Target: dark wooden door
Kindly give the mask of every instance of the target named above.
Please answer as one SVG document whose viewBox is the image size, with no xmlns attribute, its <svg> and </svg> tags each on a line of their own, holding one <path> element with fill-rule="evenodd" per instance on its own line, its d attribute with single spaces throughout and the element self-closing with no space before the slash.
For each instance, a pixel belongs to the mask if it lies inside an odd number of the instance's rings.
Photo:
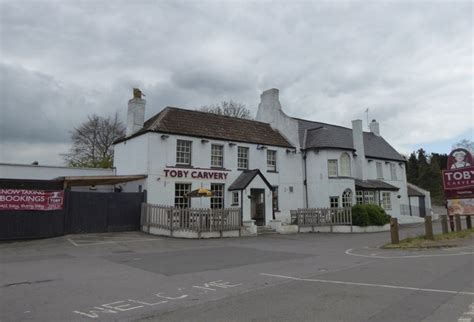
<svg viewBox="0 0 474 322">
<path fill-rule="evenodd" d="M 424 217 L 426 216 L 426 212 L 425 197 L 423 196 L 419 196 L 419 211 L 420 217 Z"/>
<path fill-rule="evenodd" d="M 257 226 L 263 226 L 266 224 L 265 217 L 265 190 L 263 189 L 251 189 L 251 199 L 252 219 L 256 221 L 255 222 Z"/>
</svg>

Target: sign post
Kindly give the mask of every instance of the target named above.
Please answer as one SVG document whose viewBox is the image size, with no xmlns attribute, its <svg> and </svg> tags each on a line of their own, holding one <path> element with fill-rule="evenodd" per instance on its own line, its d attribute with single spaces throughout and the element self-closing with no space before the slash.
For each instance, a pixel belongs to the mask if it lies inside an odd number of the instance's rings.
<svg viewBox="0 0 474 322">
<path fill-rule="evenodd" d="M 447 169 L 442 171 L 443 187 L 446 199 L 446 203 L 452 230 L 454 228 L 453 221 L 455 221 L 456 230 L 460 229 L 460 216 L 468 216 L 470 221 L 470 216 L 474 215 L 474 167 L 473 158 L 470 152 L 465 149 L 460 148 L 452 150 L 448 158 Z M 454 216 L 457 220 L 452 220 Z"/>
</svg>

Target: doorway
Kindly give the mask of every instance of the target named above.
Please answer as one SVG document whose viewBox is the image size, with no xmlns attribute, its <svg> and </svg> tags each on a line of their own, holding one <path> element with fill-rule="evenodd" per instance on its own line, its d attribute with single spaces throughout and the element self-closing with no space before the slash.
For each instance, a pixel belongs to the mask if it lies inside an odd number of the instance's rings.
<svg viewBox="0 0 474 322">
<path fill-rule="evenodd" d="M 265 226 L 266 222 L 265 217 L 265 189 L 252 189 L 250 190 L 251 200 L 251 218 L 253 221 L 254 219 L 257 226 Z"/>
</svg>

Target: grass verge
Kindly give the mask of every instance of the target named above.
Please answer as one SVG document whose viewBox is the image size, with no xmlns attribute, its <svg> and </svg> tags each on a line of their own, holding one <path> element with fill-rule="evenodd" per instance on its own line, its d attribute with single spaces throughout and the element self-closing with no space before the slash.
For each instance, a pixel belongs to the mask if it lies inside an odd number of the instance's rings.
<svg viewBox="0 0 474 322">
<path fill-rule="evenodd" d="M 427 240 L 424 235 L 415 237 L 412 237 L 401 240 L 399 244 L 387 244 L 381 247 L 387 249 L 398 249 L 421 248 L 432 248 L 453 247 L 457 246 L 467 238 L 474 237 L 474 229 L 467 229 L 459 232 L 452 232 L 445 234 L 438 234 L 434 235 L 434 240 Z"/>
</svg>

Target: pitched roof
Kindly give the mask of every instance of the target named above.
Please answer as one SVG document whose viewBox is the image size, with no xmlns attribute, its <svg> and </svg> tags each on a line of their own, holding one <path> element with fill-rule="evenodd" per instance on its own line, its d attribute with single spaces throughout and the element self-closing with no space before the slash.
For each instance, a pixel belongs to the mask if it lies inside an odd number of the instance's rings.
<svg viewBox="0 0 474 322">
<path fill-rule="evenodd" d="M 298 122 L 300 145 L 304 148 L 335 148 L 340 149 L 355 150 L 353 144 L 352 129 L 340 126 L 318 122 L 299 119 L 296 119 Z M 406 161 L 385 139 L 370 132 L 363 132 L 364 145 L 366 157 L 402 161 Z"/>
<path fill-rule="evenodd" d="M 268 187 L 272 190 L 273 190 L 273 188 L 268 181 L 263 175 L 260 171 L 259 169 L 255 169 L 251 170 L 244 170 L 235 180 L 229 187 L 228 190 L 230 191 L 241 190 L 245 189 L 256 176 L 259 175 Z"/>
<path fill-rule="evenodd" d="M 355 183 L 356 189 L 365 190 L 386 190 L 397 191 L 400 189 L 397 187 L 380 180 L 364 180 L 364 181 L 357 179 L 355 179 Z"/>
<path fill-rule="evenodd" d="M 407 183 L 407 188 L 408 196 L 425 196 L 425 194 L 420 190 L 418 189 L 422 189 L 413 184 L 409 183 Z"/>
<path fill-rule="evenodd" d="M 293 147 L 278 131 L 274 129 L 267 123 L 233 117 L 218 115 L 210 113 L 173 107 L 168 107 L 145 122 L 142 129 L 130 136 L 119 139 L 114 143 L 118 143 L 147 132 L 155 132 L 193 136 L 203 138 L 207 138 L 233 141 L 284 147 Z"/>
</svg>

